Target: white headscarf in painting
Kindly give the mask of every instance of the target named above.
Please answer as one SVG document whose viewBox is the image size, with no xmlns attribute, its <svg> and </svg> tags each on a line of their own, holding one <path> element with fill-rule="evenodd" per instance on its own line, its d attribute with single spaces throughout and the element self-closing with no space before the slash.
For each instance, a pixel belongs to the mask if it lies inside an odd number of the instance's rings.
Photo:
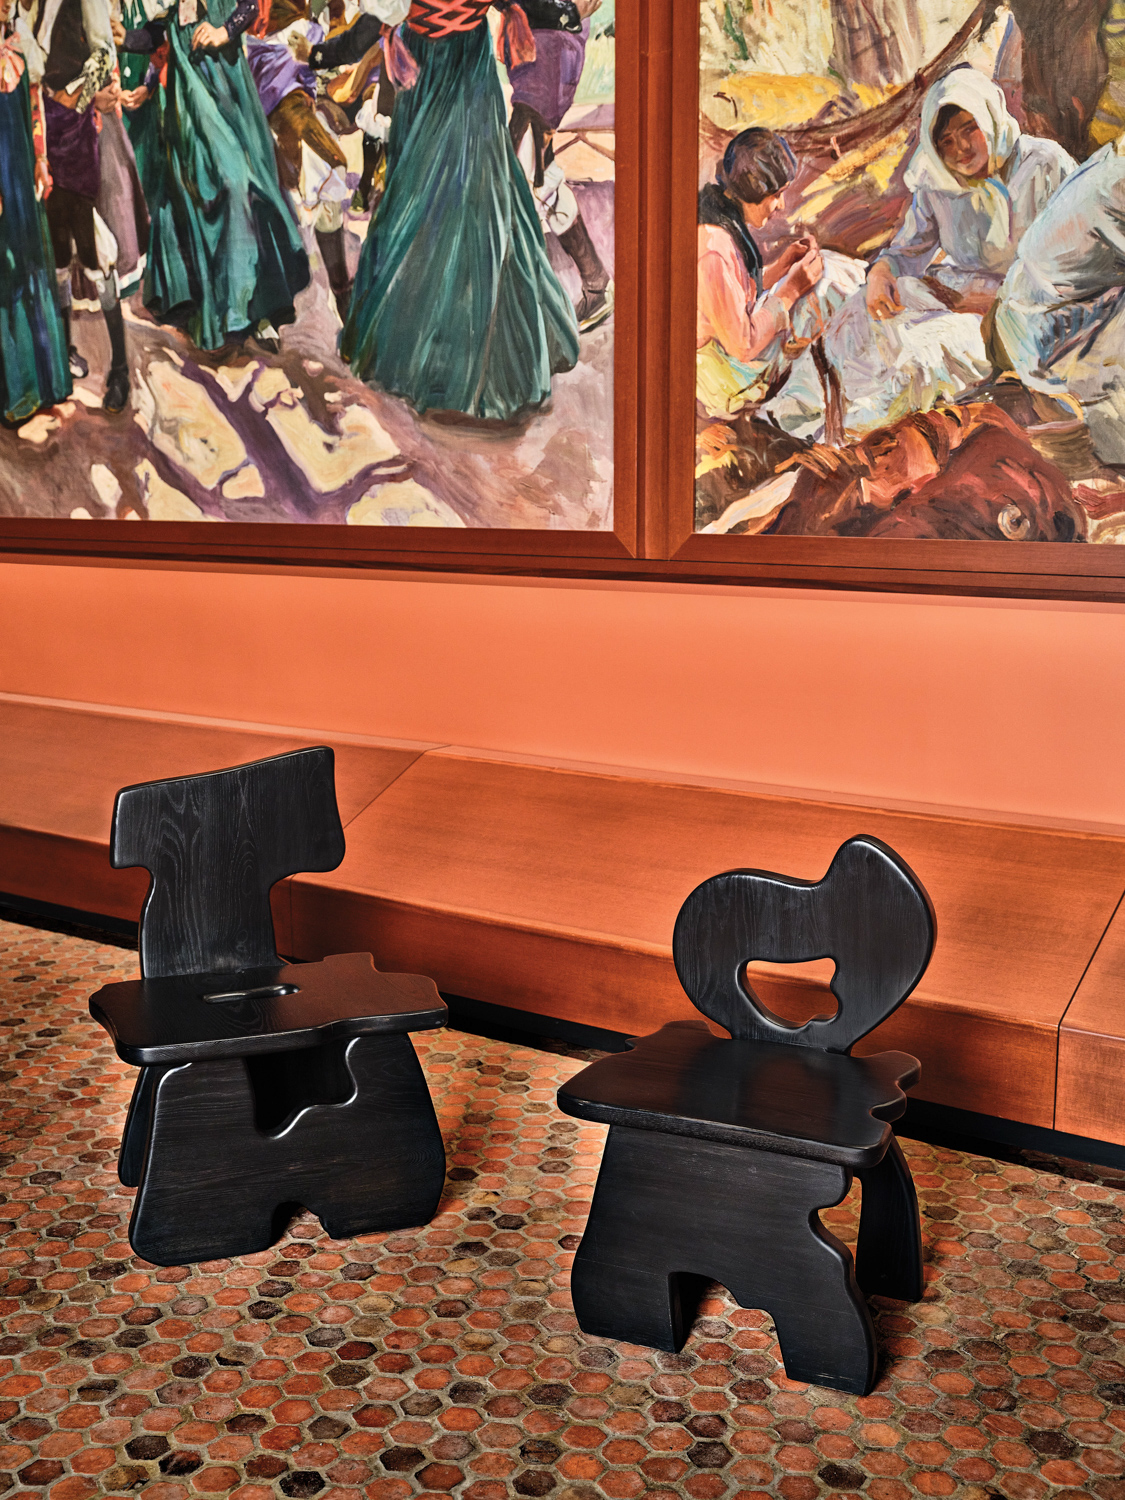
<svg viewBox="0 0 1125 1500">
<path fill-rule="evenodd" d="M 1011 229 L 1008 192 L 998 174 L 1011 156 L 1021 135 L 1019 124 L 1009 111 L 1001 88 L 984 74 L 970 67 L 958 67 L 930 87 L 923 102 L 919 142 L 905 174 L 905 185 L 913 192 L 924 190 L 952 195 L 971 194 L 973 205 L 991 221 L 986 241 L 1000 250 L 1009 244 Z M 945 165 L 934 142 L 934 127 L 940 111 L 949 104 L 972 115 L 986 140 L 989 154 L 988 176 L 971 181 L 958 177 Z"/>
</svg>

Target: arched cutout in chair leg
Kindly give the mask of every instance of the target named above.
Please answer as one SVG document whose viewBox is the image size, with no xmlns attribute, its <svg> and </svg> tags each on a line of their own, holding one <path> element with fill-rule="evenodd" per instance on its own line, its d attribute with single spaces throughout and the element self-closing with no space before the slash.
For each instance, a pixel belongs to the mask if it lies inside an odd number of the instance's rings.
<svg viewBox="0 0 1125 1500">
<path fill-rule="evenodd" d="M 855 1279 L 851 1255 L 819 1222 L 817 1210 L 840 1203 L 850 1187 L 851 1175 L 840 1166 L 661 1133 L 611 1126 L 586 1231 L 572 1270 L 571 1292 L 578 1323 L 585 1332 L 671 1351 L 679 1351 L 688 1337 L 702 1291 L 709 1280 L 720 1281 L 743 1307 L 765 1309 L 774 1320 L 791 1377 L 864 1395 L 875 1375 L 875 1338 L 870 1316 Z"/>
<path fill-rule="evenodd" d="M 858 1172 L 862 1189 L 861 1214 L 856 1256 L 856 1273 L 859 1284 L 867 1295 L 877 1294 L 906 1301 L 920 1301 L 924 1292 L 924 1281 L 920 1219 L 916 1192 L 910 1170 L 897 1139 L 892 1136 L 887 1152 L 878 1166 Z"/>
<path fill-rule="evenodd" d="M 261 1070 L 234 1056 L 154 1070 L 145 1158 L 129 1239 L 138 1254 L 157 1264 L 180 1264 L 250 1253 L 273 1244 L 276 1212 L 281 1202 L 301 1203 L 316 1215 L 332 1238 L 421 1225 L 434 1215 L 444 1183 L 445 1159 L 441 1134 L 422 1070 L 407 1034 L 401 1032 L 352 1038 L 315 1070 L 309 1095 L 342 1096 L 342 1102 L 304 1102 L 306 1095 L 292 1093 L 286 1067 Z M 261 1123 L 282 1116 L 276 1131 L 262 1130 Z M 260 1097 L 263 1084 L 272 1091 L 269 1101 Z"/>
</svg>

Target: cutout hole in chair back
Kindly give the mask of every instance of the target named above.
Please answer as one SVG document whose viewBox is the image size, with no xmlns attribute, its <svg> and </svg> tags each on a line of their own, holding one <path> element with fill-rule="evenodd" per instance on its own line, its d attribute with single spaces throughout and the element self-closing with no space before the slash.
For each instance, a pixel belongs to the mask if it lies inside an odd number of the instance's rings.
<svg viewBox="0 0 1125 1500">
<path fill-rule="evenodd" d="M 111 836 L 111 863 L 116 868 L 142 865 L 153 876 L 141 916 L 139 945 L 142 975 L 147 978 L 270 967 L 278 963 L 269 895 L 273 885 L 291 873 L 328 871 L 339 866 L 346 848 L 334 790 L 334 753 L 330 747 L 314 747 L 219 771 L 126 787 L 115 798 Z"/>
<path fill-rule="evenodd" d="M 838 1012 L 839 1002 L 831 987 L 837 967 L 831 958 L 787 964 L 771 963 L 764 960 L 752 960 L 743 967 L 742 984 L 759 1009 L 782 1024 L 802 1026 L 815 1019 L 832 1020 Z"/>
<path fill-rule="evenodd" d="M 878 839 L 862 835 L 843 843 L 821 881 L 796 880 L 760 870 L 733 870 L 711 878 L 692 891 L 677 917 L 673 937 L 673 958 L 683 988 L 698 1009 L 737 1039 L 779 1042 L 844 1053 L 895 1010 L 917 984 L 930 960 L 936 928 L 932 907 L 922 884 L 896 853 Z M 774 1013 L 747 988 L 746 965 L 755 960 L 783 964 L 823 959 L 835 960 L 831 989 L 839 1003 L 835 1016 L 794 1026 L 783 1014 Z"/>
</svg>

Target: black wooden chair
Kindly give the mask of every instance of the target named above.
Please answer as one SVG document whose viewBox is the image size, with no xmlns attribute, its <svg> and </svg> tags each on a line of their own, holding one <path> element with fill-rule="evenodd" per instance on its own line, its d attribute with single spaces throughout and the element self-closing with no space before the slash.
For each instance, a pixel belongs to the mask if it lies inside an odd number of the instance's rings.
<svg viewBox="0 0 1125 1500">
<path fill-rule="evenodd" d="M 91 1014 L 111 1034 L 120 1058 L 141 1068 L 123 1134 L 118 1173 L 124 1185 L 139 1186 L 128 1235 L 136 1253 L 157 1264 L 181 1264 L 260 1251 L 276 1241 L 293 1204 L 309 1208 L 333 1238 L 422 1224 L 434 1214 L 444 1182 L 445 1152 L 427 1086 L 407 1032 L 443 1026 L 448 1012 L 430 978 L 378 973 L 369 954 L 337 955 L 316 963 L 285 965 L 276 953 L 270 887 L 292 873 L 336 869 L 346 849 L 335 798 L 333 750 L 320 746 L 212 773 L 126 787 L 116 795 L 110 858 L 114 867 L 144 866 L 153 877 L 140 922 L 140 980 L 106 986 L 90 999 Z"/>
<path fill-rule="evenodd" d="M 559 1107 L 568 1114 L 610 1126 L 588 1224 L 572 1268 L 572 1297 L 579 1324 L 585 1332 L 673 1352 L 683 1347 L 705 1283 L 720 1281 L 742 1306 L 763 1309 L 773 1318 L 789 1378 L 864 1395 L 876 1377 L 876 1338 L 863 1292 L 917 1301 L 923 1290 L 919 1217 L 912 1177 L 889 1124 L 907 1107 L 903 1091 L 920 1076 L 917 1059 L 896 1051 L 852 1059 L 850 1048 L 896 1009 L 919 981 L 932 951 L 936 924 L 927 895 L 908 867 L 878 839 L 860 837 L 842 845 L 823 880 L 814 884 L 755 870 L 734 870 L 705 881 L 688 897 L 674 925 L 673 954 L 681 984 L 697 1008 L 732 1034 L 719 1038 L 701 1021 L 676 1022 L 581 1071 L 558 1091 Z M 794 962 L 832 957 L 838 1012 L 797 1025 L 771 1013 L 753 993 L 745 975 L 749 961 Z M 816 1210 L 842 1202 L 856 1173 L 863 1187 L 857 1258 L 819 1223 Z"/>
</svg>

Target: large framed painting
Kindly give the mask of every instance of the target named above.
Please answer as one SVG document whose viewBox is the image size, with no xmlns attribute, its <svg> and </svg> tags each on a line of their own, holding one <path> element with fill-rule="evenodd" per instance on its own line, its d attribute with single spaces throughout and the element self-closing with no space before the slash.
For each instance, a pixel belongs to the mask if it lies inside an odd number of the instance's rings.
<svg viewBox="0 0 1125 1500">
<path fill-rule="evenodd" d="M 0 545 L 6 548 L 184 556 L 468 561 L 489 556 L 628 558 L 635 549 L 639 126 L 637 0 L 154 0 L 0 0 Z"/>
<path fill-rule="evenodd" d="M 664 550 L 680 567 L 777 580 L 1121 596 L 1125 493 L 1125 2 L 1114 0 L 701 0 L 671 15 L 669 144 L 676 164 L 669 183 L 668 503 Z"/>
</svg>

